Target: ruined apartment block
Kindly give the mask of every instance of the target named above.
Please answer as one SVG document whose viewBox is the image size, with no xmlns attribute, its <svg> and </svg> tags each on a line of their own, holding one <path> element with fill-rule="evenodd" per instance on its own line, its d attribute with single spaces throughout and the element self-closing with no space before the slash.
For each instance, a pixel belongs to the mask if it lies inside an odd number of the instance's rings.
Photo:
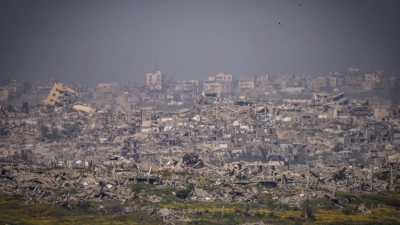
<svg viewBox="0 0 400 225">
<path fill-rule="evenodd" d="M 151 91 L 159 91 L 163 90 L 164 80 L 164 74 L 161 73 L 161 71 L 157 71 L 157 72 L 153 74 L 154 73 L 147 73 L 146 76 L 146 81 L 147 89 Z"/>
</svg>

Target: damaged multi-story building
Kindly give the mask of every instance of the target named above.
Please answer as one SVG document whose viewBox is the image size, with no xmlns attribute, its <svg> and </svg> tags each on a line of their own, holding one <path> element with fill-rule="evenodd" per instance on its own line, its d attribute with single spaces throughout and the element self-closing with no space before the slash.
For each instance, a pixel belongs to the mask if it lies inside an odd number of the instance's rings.
<svg viewBox="0 0 400 225">
<path fill-rule="evenodd" d="M 51 106 L 61 106 L 71 104 L 75 101 L 77 100 L 77 92 L 63 84 L 59 83 L 55 83 L 52 88 L 47 98 L 44 102 L 44 105 Z"/>
</svg>

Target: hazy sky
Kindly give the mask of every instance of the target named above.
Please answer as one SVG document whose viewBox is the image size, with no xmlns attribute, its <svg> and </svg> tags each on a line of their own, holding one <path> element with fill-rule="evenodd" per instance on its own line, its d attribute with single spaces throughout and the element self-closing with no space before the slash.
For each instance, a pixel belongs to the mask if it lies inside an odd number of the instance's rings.
<svg viewBox="0 0 400 225">
<path fill-rule="evenodd" d="M 350 67 L 365 69 L 383 70 L 385 74 L 396 76 L 400 75 L 400 1 L 362 0 L 307 0 L 297 1 L 275 0 L 243 0 L 239 1 L 227 0 L 181 0 L 140 1 L 106 0 L 48 0 L 0 0 L 0 78 L 14 78 L 33 81 L 38 80 L 45 80 L 55 77 L 66 83 L 81 82 L 92 84 L 101 82 L 144 83 L 146 72 L 156 72 L 156 58 L 159 69 L 168 77 L 179 79 L 203 79 L 221 72 L 233 73 L 233 76 L 289 73 L 311 75 L 323 75 L 331 71 L 343 71 Z"/>
</svg>

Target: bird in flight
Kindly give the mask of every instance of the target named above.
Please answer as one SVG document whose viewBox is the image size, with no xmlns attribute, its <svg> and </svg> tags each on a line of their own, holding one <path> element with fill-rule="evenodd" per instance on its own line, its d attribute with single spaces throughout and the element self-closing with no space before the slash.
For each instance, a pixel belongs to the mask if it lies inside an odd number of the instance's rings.
<svg viewBox="0 0 400 225">
<path fill-rule="evenodd" d="M 279 21 L 279 26 L 281 24 Z"/>
</svg>

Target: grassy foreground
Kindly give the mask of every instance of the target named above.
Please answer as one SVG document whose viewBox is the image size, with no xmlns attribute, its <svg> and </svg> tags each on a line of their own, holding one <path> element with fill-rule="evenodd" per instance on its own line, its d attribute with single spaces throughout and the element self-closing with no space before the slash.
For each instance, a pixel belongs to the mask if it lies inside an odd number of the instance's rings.
<svg viewBox="0 0 400 225">
<path fill-rule="evenodd" d="M 332 205 L 330 201 L 326 199 L 313 200 L 311 205 L 313 212 L 313 218 L 306 219 L 303 211 L 284 206 L 271 207 L 267 205 L 203 202 L 183 201 L 175 197 L 166 202 L 154 203 L 148 201 L 142 197 L 129 202 L 111 201 L 96 201 L 73 204 L 71 209 L 48 203 L 26 205 L 22 198 L 14 196 L 0 196 L 0 224 L 72 224 L 163 224 L 163 220 L 148 210 L 134 210 L 128 213 L 121 213 L 127 208 L 135 209 L 146 206 L 176 210 L 175 216 L 185 219 L 182 221 L 174 220 L 174 224 L 241 224 L 247 222 L 257 222 L 262 221 L 267 224 L 293 224 L 297 225 L 304 224 L 400 224 L 400 194 L 393 192 L 372 194 L 353 194 L 337 193 L 337 196 L 343 199 L 352 199 L 342 208 Z M 372 214 L 360 214 L 354 210 L 359 204 L 364 202 L 368 209 L 372 209 Z M 224 212 L 222 217 L 222 208 Z M 264 196 L 267 200 L 268 196 Z"/>
</svg>

